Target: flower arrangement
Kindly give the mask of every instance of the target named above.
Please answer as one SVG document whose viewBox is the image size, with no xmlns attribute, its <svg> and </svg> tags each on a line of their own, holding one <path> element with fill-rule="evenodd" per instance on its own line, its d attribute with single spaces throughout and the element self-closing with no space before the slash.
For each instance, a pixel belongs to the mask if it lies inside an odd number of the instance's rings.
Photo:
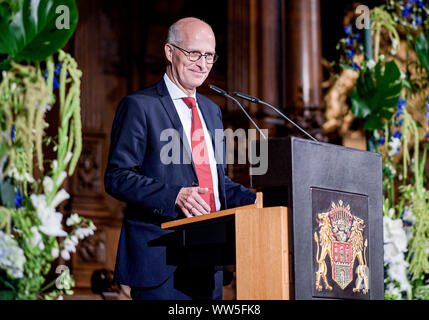
<svg viewBox="0 0 429 320">
<path fill-rule="evenodd" d="M 421 0 L 405 0 L 397 1 L 389 0 L 383 5 L 370 10 L 371 26 L 370 39 L 365 39 L 365 35 L 356 35 L 363 31 L 351 26 L 344 27 L 345 38 L 340 40 L 338 48 L 341 52 L 340 67 L 340 76 L 348 70 L 353 70 L 357 73 L 347 94 L 351 112 L 362 126 L 367 138 L 367 149 L 381 154 L 383 158 L 383 213 L 384 235 L 385 299 L 429 299 L 429 192 L 427 188 L 429 174 L 426 161 L 429 142 L 429 2 Z M 364 48 L 370 42 L 371 48 Z"/>
<path fill-rule="evenodd" d="M 0 66 L 3 70 L 0 79 L 0 299 L 59 299 L 64 294 L 72 294 L 73 279 L 67 267 L 49 283 L 49 273 L 58 256 L 68 261 L 80 240 L 94 233 L 95 227 L 92 221 L 73 213 L 64 221 L 63 214 L 58 211 L 58 206 L 70 196 L 62 187 L 64 180 L 74 172 L 82 147 L 80 108 L 80 79 L 82 74 L 73 58 L 61 49 L 73 33 L 77 22 L 77 11 L 75 2 L 71 0 L 49 0 L 38 2 L 27 0 L 6 0 L 0 2 Z M 48 124 L 45 120 L 46 114 L 58 107 L 59 123 L 57 134 L 52 137 L 45 133 Z M 59 6 L 67 6 L 70 22 L 69 28 L 59 29 L 55 22 L 58 17 L 56 10 Z M 50 148 L 57 157 L 53 159 L 44 159 L 44 150 Z"/>
</svg>

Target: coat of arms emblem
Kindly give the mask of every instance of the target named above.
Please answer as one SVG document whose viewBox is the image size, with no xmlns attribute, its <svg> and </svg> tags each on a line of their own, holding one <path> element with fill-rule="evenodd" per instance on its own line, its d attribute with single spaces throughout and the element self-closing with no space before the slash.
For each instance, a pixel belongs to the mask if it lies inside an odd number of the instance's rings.
<svg viewBox="0 0 429 320">
<path fill-rule="evenodd" d="M 316 273 L 316 280 L 315 282 L 316 290 L 322 291 L 324 282 L 325 289 L 330 291 L 334 288 L 329 284 L 327 277 L 328 269 L 326 257 L 330 263 L 331 267 L 332 280 L 343 290 L 353 281 L 353 267 L 357 257 L 358 263 L 356 270 L 357 278 L 353 292 L 361 292 L 367 295 L 369 288 L 368 271 L 366 256 L 366 250 L 368 243 L 366 238 L 364 242 L 363 231 L 365 227 L 363 219 L 352 215 L 350 205 L 344 206 L 343 201 L 339 199 L 338 204 L 332 202 L 330 212 L 317 213 L 317 221 L 319 228 L 318 232 L 314 232 L 314 238 L 317 247 L 316 260 L 318 267 Z"/>
</svg>

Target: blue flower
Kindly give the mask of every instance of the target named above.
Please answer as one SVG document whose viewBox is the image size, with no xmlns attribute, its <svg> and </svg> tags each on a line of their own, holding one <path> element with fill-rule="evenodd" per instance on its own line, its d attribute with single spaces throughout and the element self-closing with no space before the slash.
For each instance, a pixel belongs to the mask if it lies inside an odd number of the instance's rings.
<svg viewBox="0 0 429 320">
<path fill-rule="evenodd" d="M 428 132 L 425 137 L 427 139 L 429 139 L 429 132 Z"/>
<path fill-rule="evenodd" d="M 400 139 L 402 136 L 402 134 L 399 130 L 397 131 L 393 134 L 393 137 Z"/>
<path fill-rule="evenodd" d="M 346 57 L 350 59 L 353 59 L 355 52 L 353 49 L 348 49 L 350 50 L 346 50 Z"/>
<path fill-rule="evenodd" d="M 355 39 L 353 38 L 345 38 L 345 41 L 346 45 L 350 46 L 354 46 L 353 45 L 355 41 Z"/>
<path fill-rule="evenodd" d="M 379 140 L 379 144 L 382 145 L 386 144 L 385 143 L 385 141 L 384 137 L 381 137 Z"/>
<path fill-rule="evenodd" d="M 404 8 L 401 12 L 401 15 L 406 18 L 408 18 L 411 13 L 409 10 L 405 9 Z"/>
<path fill-rule="evenodd" d="M 350 35 L 351 34 L 353 29 L 352 30 L 352 26 L 345 26 L 344 28 L 344 32 L 348 35 Z"/>
<path fill-rule="evenodd" d="M 429 112 L 429 102 L 426 102 L 426 108 Z"/>
<path fill-rule="evenodd" d="M 403 107 L 407 104 L 407 100 L 405 99 L 399 98 L 398 103 L 398 109 L 403 110 Z"/>
<path fill-rule="evenodd" d="M 54 90 L 58 88 L 59 88 L 59 80 L 54 74 L 53 81 L 53 88 Z M 44 78 L 46 79 L 48 78 L 48 74 L 47 71 L 44 75 Z"/>
<path fill-rule="evenodd" d="M 417 16 L 414 22 L 416 26 L 417 25 L 421 25 L 423 22 L 421 17 L 419 16 Z"/>
<path fill-rule="evenodd" d="M 19 190 L 17 190 L 15 196 L 15 206 L 18 208 L 22 207 L 22 204 L 21 203 L 23 199 L 24 198 L 20 195 Z"/>
<path fill-rule="evenodd" d="M 57 77 L 54 77 L 53 82 L 53 88 L 54 90 L 60 87 L 60 85 L 59 81 Z"/>
<path fill-rule="evenodd" d="M 59 76 L 61 72 L 61 68 L 62 64 L 60 61 L 59 63 L 57 63 L 55 67 L 54 72 L 56 76 Z"/>
<path fill-rule="evenodd" d="M 398 110 L 395 116 L 398 118 L 400 116 L 404 113 L 404 107 L 407 103 L 407 100 L 405 99 L 399 98 L 397 106 L 397 110 Z"/>
<path fill-rule="evenodd" d="M 12 125 L 11 132 L 11 136 L 12 142 L 15 138 L 15 125 Z"/>
<path fill-rule="evenodd" d="M 58 77 L 60 76 L 62 64 L 61 62 L 60 62 L 56 64 L 54 70 L 53 84 L 53 88 L 54 90 L 58 88 L 59 88 L 60 85 Z M 45 72 L 44 77 L 46 79 L 48 78 L 48 74 L 49 73 Z M 66 77 L 68 77 L 68 72 L 66 72 Z"/>
<path fill-rule="evenodd" d="M 420 8 L 424 9 L 425 8 L 424 5 L 424 1 L 422 0 L 409 0 L 409 2 L 417 3 L 415 2 L 417 2 L 420 7 Z"/>
<path fill-rule="evenodd" d="M 359 69 L 359 65 L 355 62 L 351 63 L 350 65 L 355 71 Z"/>
</svg>

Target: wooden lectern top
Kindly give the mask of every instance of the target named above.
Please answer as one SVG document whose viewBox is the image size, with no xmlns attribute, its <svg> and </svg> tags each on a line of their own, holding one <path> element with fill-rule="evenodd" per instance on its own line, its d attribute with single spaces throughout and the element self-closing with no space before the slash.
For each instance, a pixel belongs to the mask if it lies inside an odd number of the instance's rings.
<svg viewBox="0 0 429 320">
<path fill-rule="evenodd" d="M 257 200 L 255 204 L 248 205 L 224 210 L 215 212 L 209 214 L 187 218 L 180 219 L 167 222 L 161 224 L 161 229 L 168 229 L 178 227 L 184 225 L 201 221 L 209 220 L 226 216 L 235 214 L 236 210 L 246 209 L 259 208 L 263 208 L 263 197 L 262 192 L 257 192 Z"/>
</svg>

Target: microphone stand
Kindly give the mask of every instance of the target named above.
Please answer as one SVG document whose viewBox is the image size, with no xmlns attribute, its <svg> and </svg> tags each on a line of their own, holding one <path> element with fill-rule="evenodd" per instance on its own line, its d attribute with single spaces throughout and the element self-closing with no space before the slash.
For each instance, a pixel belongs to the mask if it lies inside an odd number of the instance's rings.
<svg viewBox="0 0 429 320">
<path fill-rule="evenodd" d="M 213 85 L 209 84 L 208 87 L 212 90 L 221 95 L 232 100 L 233 101 L 240 107 L 243 112 L 255 127 L 263 138 L 266 140 L 267 139 L 265 135 L 264 135 L 262 131 L 256 124 L 240 103 L 238 100 L 231 96 L 225 91 Z"/>
<path fill-rule="evenodd" d="M 233 95 L 238 97 L 249 101 L 254 103 L 261 104 L 267 106 L 279 114 L 290 123 L 298 129 L 308 137 L 314 141 L 318 142 L 318 140 L 313 137 L 307 132 L 281 112 L 276 108 L 268 103 L 267 103 L 263 101 L 258 98 L 241 93 L 237 92 L 232 92 Z"/>
</svg>

